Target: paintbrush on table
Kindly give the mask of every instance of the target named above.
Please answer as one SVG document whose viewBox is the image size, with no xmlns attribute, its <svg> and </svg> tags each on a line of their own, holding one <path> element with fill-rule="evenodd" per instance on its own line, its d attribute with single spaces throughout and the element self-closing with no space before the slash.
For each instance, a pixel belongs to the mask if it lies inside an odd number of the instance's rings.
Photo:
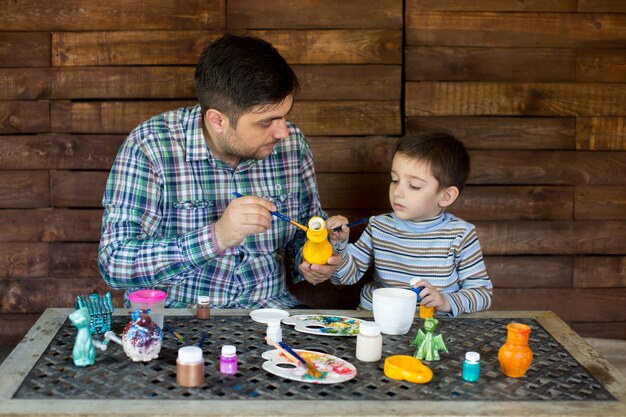
<svg viewBox="0 0 626 417">
<path fill-rule="evenodd" d="M 301 229 L 306 232 L 309 228 L 299 223 L 280 213 L 276 211 L 274 211 L 269 213 L 280 219 L 292 224 L 293 225 L 300 228 Z M 243 197 L 243 195 L 237 192 L 233 192 L 233 196 L 234 195 L 239 198 L 239 197 Z"/>
<path fill-rule="evenodd" d="M 280 352 L 288 361 L 297 366 L 300 365 L 300 361 L 294 356 L 290 353 L 277 344 L 274 340 L 268 337 L 265 337 L 266 341 Z"/>
<path fill-rule="evenodd" d="M 182 343 L 184 343 L 186 340 L 180 333 L 174 330 L 171 326 L 166 323 L 164 323 L 164 329 L 170 332 L 176 339 Z"/>
<path fill-rule="evenodd" d="M 199 348 L 202 349 L 207 336 L 207 332 L 203 332 L 201 339 L 198 345 Z"/>
<path fill-rule="evenodd" d="M 310 374 L 315 377 L 318 378 L 322 376 L 321 372 L 316 369 L 314 365 L 307 361 L 299 355 L 296 352 L 283 342 L 279 342 L 279 345 L 288 352 L 300 361 L 307 369 Z"/>
</svg>

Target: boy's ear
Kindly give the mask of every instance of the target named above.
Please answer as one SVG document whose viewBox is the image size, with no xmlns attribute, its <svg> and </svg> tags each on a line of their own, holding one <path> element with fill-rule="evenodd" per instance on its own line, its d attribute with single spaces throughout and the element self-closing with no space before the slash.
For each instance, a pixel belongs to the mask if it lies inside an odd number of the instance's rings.
<svg viewBox="0 0 626 417">
<path fill-rule="evenodd" d="M 450 186 L 443 190 L 441 198 L 439 202 L 439 206 L 444 208 L 450 206 L 455 202 L 458 197 L 460 193 L 459 189 L 455 186 Z"/>
<path fill-rule="evenodd" d="M 227 117 L 223 113 L 218 110 L 210 108 L 205 113 L 205 122 L 208 129 L 212 130 L 217 133 L 223 133 L 229 125 L 229 121 Z"/>
</svg>

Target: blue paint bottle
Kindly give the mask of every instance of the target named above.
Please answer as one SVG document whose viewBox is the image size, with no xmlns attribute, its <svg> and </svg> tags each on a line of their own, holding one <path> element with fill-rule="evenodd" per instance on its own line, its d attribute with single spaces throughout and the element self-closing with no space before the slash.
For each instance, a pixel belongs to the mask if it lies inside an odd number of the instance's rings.
<svg viewBox="0 0 626 417">
<path fill-rule="evenodd" d="M 463 366 L 462 376 L 463 380 L 470 382 L 476 382 L 479 380 L 480 372 L 480 354 L 477 352 L 466 352 L 465 356 L 465 360 Z"/>
<path fill-rule="evenodd" d="M 420 286 L 418 287 L 411 287 L 410 289 L 414 292 L 416 293 L 417 297 L 417 302 L 421 302 L 420 293 L 425 287 L 424 286 Z"/>
</svg>

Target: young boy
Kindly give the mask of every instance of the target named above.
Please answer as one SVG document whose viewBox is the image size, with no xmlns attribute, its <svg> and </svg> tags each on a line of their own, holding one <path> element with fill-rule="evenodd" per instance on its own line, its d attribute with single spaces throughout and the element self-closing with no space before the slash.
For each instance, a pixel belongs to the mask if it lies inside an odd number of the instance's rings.
<svg viewBox="0 0 626 417">
<path fill-rule="evenodd" d="M 347 285 L 356 283 L 374 263 L 374 281 L 365 285 L 361 291 L 360 307 L 372 310 L 372 290 L 384 287 L 410 288 L 412 279 L 417 277 L 414 287 L 424 286 L 419 295 L 422 304 L 454 318 L 458 314 L 487 310 L 491 306 L 492 284 L 487 274 L 475 229 L 471 224 L 444 211 L 454 202 L 462 190 L 468 177 L 470 161 L 466 150 L 462 143 L 448 134 L 427 132 L 405 136 L 400 139 L 392 163 L 389 197 L 393 213 L 372 217 L 367 227 L 357 242 L 348 245 L 349 229 L 345 226 L 338 232 L 332 232 L 330 237 L 334 247 L 342 256 L 342 262 L 331 279 L 334 284 Z M 347 224 L 347 219 L 342 216 L 333 216 L 327 222 L 328 229 Z"/>
</svg>

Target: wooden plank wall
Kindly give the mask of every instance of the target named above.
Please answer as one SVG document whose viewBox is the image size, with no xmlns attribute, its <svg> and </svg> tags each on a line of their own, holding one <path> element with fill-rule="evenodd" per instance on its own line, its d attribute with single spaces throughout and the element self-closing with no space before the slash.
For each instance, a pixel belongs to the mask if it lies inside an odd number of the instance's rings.
<svg viewBox="0 0 626 417">
<path fill-rule="evenodd" d="M 194 103 L 193 71 L 201 50 L 210 41 L 226 31 L 256 35 L 273 43 L 293 66 L 301 81 L 302 91 L 290 116 L 308 135 L 322 163 L 319 168 L 325 201 L 330 209 L 347 209 L 355 205 L 341 206 L 341 196 L 334 197 L 331 188 L 344 156 L 337 154 L 384 136 L 399 136 L 402 132 L 403 6 L 401 0 L 351 0 L 338 3 L 333 0 L 271 1 L 241 0 L 162 0 L 151 2 L 132 0 L 64 0 L 52 3 L 44 0 L 0 1 L 0 344 L 16 344 L 46 306 L 72 306 L 76 295 L 107 290 L 95 263 L 100 230 L 102 193 L 109 170 L 122 140 L 135 125 L 162 111 Z M 347 287 L 333 293 L 335 304 L 356 300 L 357 290 Z M 322 290 L 302 297 L 319 297 L 330 303 Z M 294 289 L 302 294 L 306 286 Z"/>
<path fill-rule="evenodd" d="M 626 152 L 626 7 L 623 1 L 579 0 L 508 1 L 502 0 L 407 0 L 405 15 L 405 130 L 446 127 L 460 137 L 470 150 L 474 166 L 467 192 L 451 211 L 476 223 L 495 287 L 494 309 L 547 309 L 555 311 L 584 336 L 626 338 Z"/>
<path fill-rule="evenodd" d="M 553 309 L 584 335 L 626 338 L 626 242 L 626 127 L 626 9 L 621 2 L 605 0 L 406 0 L 296 0 L 161 0 L 147 3 L 135 0 L 64 0 L 53 4 L 43 0 L 0 1 L 0 286 L 0 344 L 16 344 L 46 306 L 71 306 L 77 294 L 107 291 L 96 265 L 103 186 L 121 141 L 134 126 L 158 112 L 194 103 L 193 69 L 203 45 L 225 32 L 247 32 L 271 41 L 295 68 L 303 87 L 290 118 L 308 135 L 314 151 L 323 205 L 329 213 L 356 218 L 388 211 L 387 190 L 391 151 L 398 135 L 420 128 L 445 127 L 458 135 L 470 149 L 474 167 L 468 188 L 453 212 L 477 224 L 496 291 L 494 309 Z M 293 289 L 303 301 L 318 307 L 354 307 L 359 288 L 297 285 Z"/>
</svg>

